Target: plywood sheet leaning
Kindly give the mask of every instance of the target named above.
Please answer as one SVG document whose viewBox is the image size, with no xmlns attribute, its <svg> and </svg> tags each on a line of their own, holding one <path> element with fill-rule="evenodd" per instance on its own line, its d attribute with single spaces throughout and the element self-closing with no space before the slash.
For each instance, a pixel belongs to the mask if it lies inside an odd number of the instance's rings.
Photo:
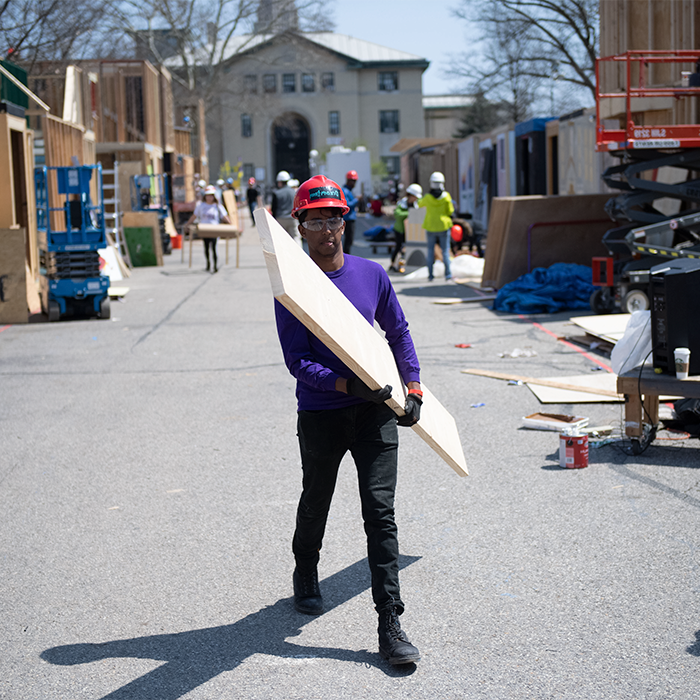
<svg viewBox="0 0 700 700">
<path fill-rule="evenodd" d="M 425 243 L 427 240 L 426 233 L 423 228 L 423 224 L 426 213 L 426 208 L 422 207 L 410 209 L 408 216 L 405 222 L 405 227 L 406 241 L 417 243 Z"/>
<path fill-rule="evenodd" d="M 153 244 L 153 250 L 155 254 L 157 266 L 163 266 L 163 261 L 162 242 L 161 240 L 159 218 L 158 212 L 154 211 L 135 212 L 133 211 L 123 211 L 122 224 L 124 228 L 150 228 L 152 232 Z"/>
<path fill-rule="evenodd" d="M 404 386 L 393 355 L 387 343 L 361 315 L 350 302 L 291 238 L 266 210 L 260 208 L 254 213 L 274 296 L 281 303 L 371 388 L 376 389 L 388 384 L 393 387 L 392 397 L 386 402 L 398 415 L 402 415 L 405 401 Z M 423 384 L 424 395 L 420 421 L 412 429 L 461 476 L 467 476 L 467 468 L 455 420 Z"/>
<path fill-rule="evenodd" d="M 604 204 L 609 198 L 608 194 L 598 195 L 543 196 L 532 196 L 503 199 L 510 205 L 510 212 L 502 224 L 495 222 L 489 225 L 485 269 L 482 285 L 499 288 L 528 272 L 528 258 L 532 268 L 548 267 L 557 262 L 584 264 L 590 266 L 592 256 L 607 256 L 607 251 L 602 242 L 603 233 L 615 225 L 604 212 Z M 492 218 L 500 216 L 496 207 L 499 199 L 493 199 Z M 528 230 L 531 226 L 530 243 L 528 247 Z M 495 241 L 491 240 L 492 230 L 496 237 Z M 495 245 L 496 251 L 488 250 Z"/>
<path fill-rule="evenodd" d="M 240 231 L 238 208 L 237 206 L 235 194 L 232 190 L 224 190 L 222 194 L 223 203 L 228 213 L 231 226 Z"/>
<path fill-rule="evenodd" d="M 28 323 L 28 308 L 27 269 L 25 259 L 25 228 L 0 229 L 0 324 Z"/>
<path fill-rule="evenodd" d="M 495 288 L 505 235 L 509 227 L 514 197 L 497 197 L 492 200 L 488 229 L 486 239 L 486 246 L 484 258 L 484 270 L 481 282 L 482 286 Z"/>
</svg>

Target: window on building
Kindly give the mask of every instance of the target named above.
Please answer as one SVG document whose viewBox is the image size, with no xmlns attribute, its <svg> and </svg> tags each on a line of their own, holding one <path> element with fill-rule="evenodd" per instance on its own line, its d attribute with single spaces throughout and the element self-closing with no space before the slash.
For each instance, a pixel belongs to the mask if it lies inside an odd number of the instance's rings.
<svg viewBox="0 0 700 700">
<path fill-rule="evenodd" d="M 248 114 L 241 114 L 241 136 L 245 138 L 252 136 L 252 117 Z"/>
<path fill-rule="evenodd" d="M 399 133 L 399 110 L 383 110 L 379 112 L 380 132 L 383 133 Z"/>
<path fill-rule="evenodd" d="M 302 91 L 308 93 L 315 91 L 315 75 L 308 73 L 303 73 L 301 79 Z"/>
<path fill-rule="evenodd" d="M 244 78 L 244 86 L 246 94 L 257 94 L 258 88 L 258 79 L 257 75 L 245 75 Z"/>
<path fill-rule="evenodd" d="M 243 178 L 246 185 L 249 179 L 255 176 L 255 168 L 254 164 L 250 163 L 243 163 Z"/>
<path fill-rule="evenodd" d="M 292 93 L 296 92 L 296 75 L 293 73 L 287 73 L 282 75 L 282 88 L 284 93 Z"/>
<path fill-rule="evenodd" d="M 322 73 L 321 80 L 321 86 L 322 90 L 326 91 L 333 92 L 335 88 L 334 73 L 332 72 L 326 72 Z"/>
<path fill-rule="evenodd" d="M 400 168 L 400 158 L 393 156 L 381 156 L 381 159 L 384 163 L 390 176 L 398 176 Z"/>
<path fill-rule="evenodd" d="M 329 135 L 340 135 L 340 116 L 339 111 L 329 111 Z"/>
<path fill-rule="evenodd" d="M 262 78 L 263 93 L 275 93 L 277 90 L 277 76 L 274 74 L 265 74 Z"/>
<path fill-rule="evenodd" d="M 393 91 L 398 90 L 398 72 L 394 71 L 378 72 L 378 91 Z"/>
</svg>

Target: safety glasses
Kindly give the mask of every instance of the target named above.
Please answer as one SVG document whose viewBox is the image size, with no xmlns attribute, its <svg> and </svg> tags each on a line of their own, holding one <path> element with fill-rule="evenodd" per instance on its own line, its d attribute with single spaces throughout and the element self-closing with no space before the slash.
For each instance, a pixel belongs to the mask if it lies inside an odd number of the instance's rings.
<svg viewBox="0 0 700 700">
<path fill-rule="evenodd" d="M 331 232 L 335 232 L 340 229 L 343 223 L 343 217 L 332 217 L 327 219 L 313 219 L 302 222 L 301 225 L 308 231 L 315 232 L 319 232 L 323 230 L 327 227 Z"/>
</svg>

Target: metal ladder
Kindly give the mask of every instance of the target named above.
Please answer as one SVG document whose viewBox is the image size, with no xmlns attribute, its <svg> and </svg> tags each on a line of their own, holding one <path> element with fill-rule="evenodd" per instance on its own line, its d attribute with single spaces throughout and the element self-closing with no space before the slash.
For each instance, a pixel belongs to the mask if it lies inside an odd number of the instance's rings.
<svg viewBox="0 0 700 700">
<path fill-rule="evenodd" d="M 118 161 L 114 161 L 114 169 L 102 171 L 103 177 L 103 189 L 106 195 L 110 191 L 112 196 L 106 196 L 104 201 L 105 209 L 105 220 L 106 232 L 113 236 L 119 251 L 129 268 L 133 267 L 123 230 L 121 209 L 118 173 Z"/>
</svg>

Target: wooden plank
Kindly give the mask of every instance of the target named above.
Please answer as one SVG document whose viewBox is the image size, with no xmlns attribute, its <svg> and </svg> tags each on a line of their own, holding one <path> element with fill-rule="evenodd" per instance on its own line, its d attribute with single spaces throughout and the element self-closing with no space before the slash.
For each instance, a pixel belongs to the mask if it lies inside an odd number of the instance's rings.
<svg viewBox="0 0 700 700">
<path fill-rule="evenodd" d="M 238 209 L 235 194 L 232 190 L 224 190 L 222 194 L 223 203 L 228 213 L 231 226 L 239 230 L 241 229 L 239 219 Z"/>
<path fill-rule="evenodd" d="M 392 397 L 386 402 L 398 415 L 402 415 L 405 402 L 405 388 L 392 353 L 387 343 L 361 315 L 352 304 L 303 251 L 265 209 L 259 208 L 254 214 L 274 295 L 280 302 L 371 388 L 377 389 L 388 384 L 393 387 Z M 467 476 L 467 468 L 455 420 L 423 384 L 424 395 L 420 421 L 412 429 L 461 476 Z"/>
<path fill-rule="evenodd" d="M 565 382 L 549 379 L 540 379 L 531 377 L 477 369 L 463 369 L 462 373 L 478 376 L 482 376 L 492 378 L 508 381 L 520 381 L 524 383 L 554 387 L 578 392 L 582 392 L 582 387 Z M 619 398 L 618 393 L 607 389 L 592 387 L 584 389 L 588 393 L 604 396 L 610 396 Z"/>
<path fill-rule="evenodd" d="M 226 224 L 198 224 L 196 227 L 198 238 L 223 238 L 227 239 L 236 238 L 240 235 L 238 229 L 233 226 Z"/>
</svg>

